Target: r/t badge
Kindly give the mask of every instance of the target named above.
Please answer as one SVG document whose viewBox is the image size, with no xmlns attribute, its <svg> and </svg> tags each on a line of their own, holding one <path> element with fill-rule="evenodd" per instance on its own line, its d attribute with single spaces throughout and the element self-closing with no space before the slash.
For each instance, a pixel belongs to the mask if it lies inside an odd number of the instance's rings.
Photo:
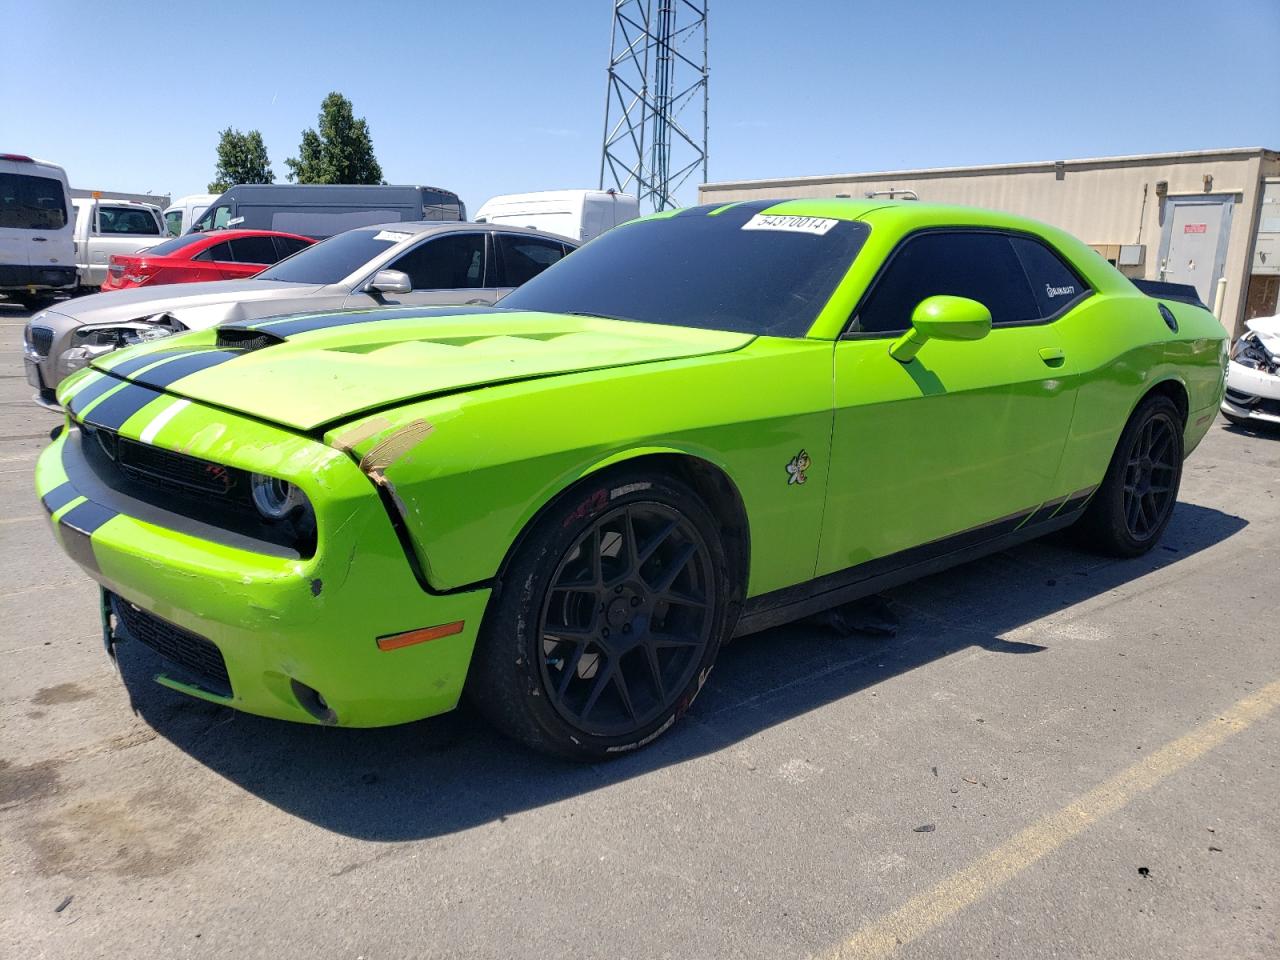
<svg viewBox="0 0 1280 960">
<path fill-rule="evenodd" d="M 787 485 L 800 485 L 806 483 L 807 479 L 806 471 L 811 467 L 811 460 L 806 451 L 802 449 L 799 453 L 792 458 L 785 467 L 788 475 Z"/>
</svg>

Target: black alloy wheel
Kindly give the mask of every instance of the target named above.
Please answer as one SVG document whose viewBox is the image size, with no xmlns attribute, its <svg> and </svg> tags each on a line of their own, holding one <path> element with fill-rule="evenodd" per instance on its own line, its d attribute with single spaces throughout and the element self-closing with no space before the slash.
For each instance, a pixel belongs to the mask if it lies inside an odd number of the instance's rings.
<svg viewBox="0 0 1280 960">
<path fill-rule="evenodd" d="M 664 473 L 621 467 L 578 484 L 545 508 L 522 536 L 497 579 L 478 639 L 467 681 L 468 698 L 503 732 L 537 749 L 577 760 L 601 760 L 643 747 L 670 729 L 701 691 L 741 601 L 741 574 L 734 574 L 713 512 L 690 486 Z"/>
<path fill-rule="evenodd" d="M 1176 501 L 1178 475 L 1181 461 L 1174 462 L 1173 456 L 1181 453 L 1178 438 L 1181 432 L 1168 416 L 1155 416 L 1146 420 L 1131 451 L 1125 470 L 1123 502 L 1126 527 L 1135 540 L 1146 540 L 1154 531 L 1162 529 Z"/>
<path fill-rule="evenodd" d="M 1181 479 L 1184 454 L 1183 440 L 1185 425 L 1182 409 L 1168 396 L 1157 392 L 1144 399 L 1130 417 L 1121 434 L 1105 475 L 1077 526 L 1077 535 L 1082 545 L 1113 556 L 1135 557 L 1147 552 L 1160 540 L 1173 515 Z"/>
<path fill-rule="evenodd" d="M 597 737 L 623 736 L 648 725 L 671 708 L 694 675 L 710 642 L 716 593 L 709 548 L 693 524 L 672 507 L 656 502 L 637 502 L 603 514 L 577 539 L 560 561 L 543 602 L 539 626 L 542 641 L 541 676 L 548 699 L 561 716 L 579 730 Z"/>
</svg>

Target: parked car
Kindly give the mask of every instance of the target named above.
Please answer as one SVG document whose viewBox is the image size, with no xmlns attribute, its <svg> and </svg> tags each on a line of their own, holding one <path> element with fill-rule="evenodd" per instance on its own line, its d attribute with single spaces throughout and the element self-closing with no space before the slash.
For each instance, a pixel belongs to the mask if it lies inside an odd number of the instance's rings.
<svg viewBox="0 0 1280 960">
<path fill-rule="evenodd" d="M 566 255 L 577 245 L 563 238 L 528 230 L 462 223 L 391 223 L 349 231 L 310 247 L 248 279 L 116 290 L 57 304 L 33 316 L 25 328 L 25 371 L 40 404 L 54 406 L 54 390 L 61 380 L 96 357 L 136 341 L 161 337 L 187 329 L 204 329 L 228 322 L 306 310 L 340 310 L 456 303 L 491 303 Z"/>
<path fill-rule="evenodd" d="M 639 216 L 638 200 L 635 196 L 600 190 L 559 190 L 497 196 L 485 202 L 475 215 L 475 221 L 519 226 L 555 233 L 584 243 L 623 223 Z"/>
<path fill-rule="evenodd" d="M 1209 429 L 1221 399 L 1227 341 L 1220 323 L 1202 307 L 1147 297 L 1082 242 L 1053 227 L 1009 215 L 907 202 L 800 200 L 711 205 L 637 221 L 608 232 L 490 308 L 399 309 L 243 320 L 101 358 L 59 390 L 70 426 L 38 460 L 36 485 L 64 548 L 101 585 L 106 647 L 124 657 L 147 645 L 168 659 L 166 686 L 254 714 L 329 725 L 377 727 L 449 711 L 464 691 L 499 728 L 532 746 L 582 760 L 616 756 L 652 743 L 690 707 L 726 641 L 1071 525 L 1098 551 L 1129 558 L 1153 549 L 1172 518 L 1184 460 Z"/>
<path fill-rule="evenodd" d="M 76 264 L 72 221 L 69 215 L 72 207 L 66 172 L 57 165 L 20 154 L 0 153 L 0 293 L 30 309 L 34 309 L 58 291 L 71 291 L 76 285 Z"/>
<path fill-rule="evenodd" d="M 180 197 L 163 210 L 166 233 L 175 237 L 186 233 L 196 221 L 220 195 L 214 194 L 194 194 Z"/>
<path fill-rule="evenodd" d="M 244 230 L 228 230 L 205 234 L 193 234 L 173 238 L 132 256 L 111 256 L 108 276 L 101 289 L 105 291 L 134 287 L 247 278 L 315 243 L 309 238 L 279 232 Z"/>
<path fill-rule="evenodd" d="M 1247 332 L 1236 341 L 1231 350 L 1225 393 L 1221 408 L 1223 415 L 1234 424 L 1259 423 L 1280 424 L 1280 315 L 1246 320 Z"/>
<path fill-rule="evenodd" d="M 79 290 L 91 292 L 102 286 L 108 275 L 109 262 L 114 255 L 130 254 L 158 244 L 165 235 L 160 208 L 154 205 L 131 201 L 90 198 L 76 198 L 72 201 L 76 212 L 75 233 L 76 267 Z"/>
<path fill-rule="evenodd" d="M 197 232 L 234 227 L 288 232 L 320 240 L 359 227 L 398 221 L 465 221 L 466 212 L 461 200 L 452 192 L 430 187 L 381 185 L 309 185 L 267 184 L 233 186 L 210 204 L 206 211 L 189 230 Z"/>
</svg>

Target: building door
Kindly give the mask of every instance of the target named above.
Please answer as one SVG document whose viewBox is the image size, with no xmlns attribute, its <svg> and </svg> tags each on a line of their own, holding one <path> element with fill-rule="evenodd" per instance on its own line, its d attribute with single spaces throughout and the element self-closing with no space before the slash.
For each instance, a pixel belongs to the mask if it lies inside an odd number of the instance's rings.
<svg viewBox="0 0 1280 960">
<path fill-rule="evenodd" d="M 1212 306 L 1217 280 L 1223 275 L 1234 199 L 1231 195 L 1206 195 L 1199 196 L 1171 197 L 1166 200 L 1160 255 L 1160 279 L 1169 282 L 1188 284 L 1194 287 L 1205 304 Z"/>
</svg>

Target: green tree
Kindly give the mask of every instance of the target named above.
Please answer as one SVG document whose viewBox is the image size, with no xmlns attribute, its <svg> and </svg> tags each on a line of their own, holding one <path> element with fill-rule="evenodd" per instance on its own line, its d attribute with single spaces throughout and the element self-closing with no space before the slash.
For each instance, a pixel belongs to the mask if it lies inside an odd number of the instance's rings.
<svg viewBox="0 0 1280 960">
<path fill-rule="evenodd" d="M 319 130 L 307 129 L 303 131 L 298 157 L 286 159 L 289 180 L 304 184 L 382 184 L 382 170 L 375 157 L 366 119 L 354 117 L 352 103 L 338 92 L 331 92 L 323 101 L 319 117 Z"/>
<path fill-rule="evenodd" d="M 222 193 L 234 184 L 270 183 L 275 180 L 261 132 L 252 129 L 245 134 L 229 127 L 221 132 L 217 150 L 217 163 L 214 181 L 207 186 L 210 193 Z"/>
</svg>

